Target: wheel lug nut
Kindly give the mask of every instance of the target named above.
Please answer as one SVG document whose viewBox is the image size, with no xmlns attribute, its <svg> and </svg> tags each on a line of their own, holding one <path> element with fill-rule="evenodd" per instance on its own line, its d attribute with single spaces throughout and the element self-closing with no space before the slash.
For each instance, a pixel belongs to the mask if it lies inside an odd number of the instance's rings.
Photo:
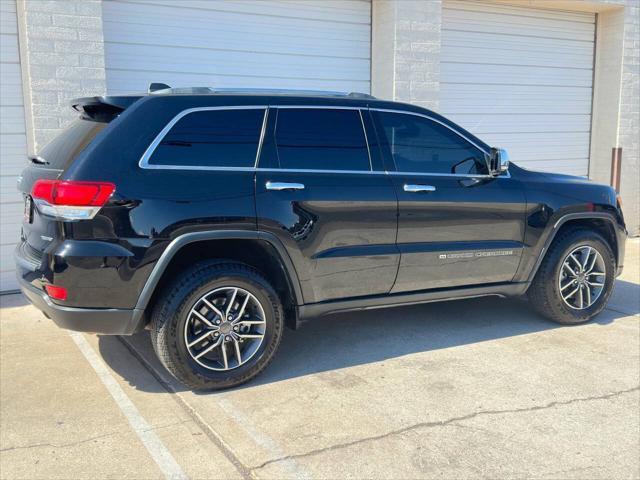
<svg viewBox="0 0 640 480">
<path fill-rule="evenodd" d="M 228 321 L 232 321 L 233 319 L 233 315 L 229 315 L 227 318 Z"/>
<path fill-rule="evenodd" d="M 219 332 L 215 332 L 214 335 L 214 337 L 217 337 L 221 334 Z"/>
<path fill-rule="evenodd" d="M 230 340 L 231 342 L 231 336 L 226 336 L 225 339 L 225 341 L 229 342 Z"/>
<path fill-rule="evenodd" d="M 234 326 L 233 330 L 236 332 L 239 330 L 238 326 Z"/>
<path fill-rule="evenodd" d="M 219 325 L 221 323 L 220 320 L 216 320 L 214 323 L 217 325 Z"/>
</svg>

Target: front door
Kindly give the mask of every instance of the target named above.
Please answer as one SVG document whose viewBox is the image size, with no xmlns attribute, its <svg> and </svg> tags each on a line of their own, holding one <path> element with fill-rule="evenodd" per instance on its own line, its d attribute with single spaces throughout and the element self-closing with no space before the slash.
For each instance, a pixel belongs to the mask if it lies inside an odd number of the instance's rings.
<svg viewBox="0 0 640 480">
<path fill-rule="evenodd" d="M 525 208 L 525 199 L 521 186 L 507 175 L 496 177 L 489 177 L 485 152 L 451 127 L 440 121 L 418 114 L 389 111 L 372 111 L 386 161 L 399 202 L 398 238 L 397 242 L 401 255 L 400 268 L 392 293 L 505 282 L 513 280 L 521 257 Z"/>
<path fill-rule="evenodd" d="M 296 268 L 306 303 L 388 293 L 392 286 L 398 269 L 399 255 L 395 242 L 397 230 L 397 200 L 389 177 L 382 172 L 380 157 L 371 158 L 364 126 L 371 121 L 363 117 L 359 108 L 344 108 L 284 106 L 270 109 L 256 177 L 256 207 L 259 229 L 276 234 L 285 246 Z"/>
</svg>

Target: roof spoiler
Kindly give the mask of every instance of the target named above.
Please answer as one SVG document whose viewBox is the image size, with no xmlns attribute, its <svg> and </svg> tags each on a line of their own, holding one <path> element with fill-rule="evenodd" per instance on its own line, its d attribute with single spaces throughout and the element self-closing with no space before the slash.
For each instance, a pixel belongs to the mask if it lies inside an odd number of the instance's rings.
<svg viewBox="0 0 640 480">
<path fill-rule="evenodd" d="M 80 113 L 82 118 L 103 122 L 108 122 L 114 118 L 131 105 L 142 97 L 140 96 L 95 96 L 93 97 L 85 97 L 74 99 L 70 102 L 72 108 Z"/>
</svg>

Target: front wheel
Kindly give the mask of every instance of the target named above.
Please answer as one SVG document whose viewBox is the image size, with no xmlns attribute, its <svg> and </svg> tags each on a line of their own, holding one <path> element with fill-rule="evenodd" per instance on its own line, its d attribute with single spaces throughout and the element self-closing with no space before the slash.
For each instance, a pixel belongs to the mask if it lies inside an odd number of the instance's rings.
<svg viewBox="0 0 640 480">
<path fill-rule="evenodd" d="M 165 290 L 162 299 L 155 305 L 151 322 L 151 337 L 154 349 L 162 364 L 179 380 L 188 387 L 195 390 L 228 388 L 248 381 L 264 370 L 273 357 L 279 345 L 283 329 L 283 320 L 281 303 L 275 291 L 263 276 L 252 267 L 234 262 L 207 262 L 183 273 Z"/>
<path fill-rule="evenodd" d="M 546 255 L 528 292 L 531 304 L 541 314 L 554 321 L 564 324 L 575 324 L 588 321 L 604 309 L 611 294 L 615 278 L 615 257 L 609 245 L 601 235 L 591 230 L 576 229 L 561 233 L 554 241 Z"/>
</svg>

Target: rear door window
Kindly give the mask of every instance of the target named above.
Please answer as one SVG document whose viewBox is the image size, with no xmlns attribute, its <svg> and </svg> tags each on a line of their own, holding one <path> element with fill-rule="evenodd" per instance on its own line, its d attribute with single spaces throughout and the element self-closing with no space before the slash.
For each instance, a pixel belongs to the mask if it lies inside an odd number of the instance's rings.
<svg viewBox="0 0 640 480">
<path fill-rule="evenodd" d="M 315 108 L 282 108 L 278 110 L 275 137 L 280 168 L 286 169 L 370 171 L 370 162 L 367 143 L 359 110 L 347 109 Z"/>
<path fill-rule="evenodd" d="M 149 160 L 149 165 L 165 165 L 191 167 L 254 167 L 265 110 L 264 107 L 251 109 L 203 110 L 189 113 L 177 121 L 154 150 Z"/>
</svg>

